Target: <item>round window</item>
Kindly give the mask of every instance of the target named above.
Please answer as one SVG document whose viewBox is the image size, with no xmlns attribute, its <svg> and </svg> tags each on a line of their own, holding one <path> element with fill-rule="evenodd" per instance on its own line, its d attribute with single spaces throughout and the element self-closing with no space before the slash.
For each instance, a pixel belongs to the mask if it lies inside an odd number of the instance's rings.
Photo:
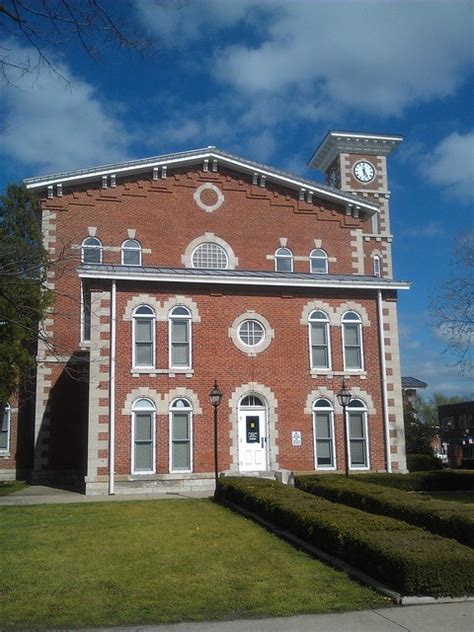
<svg viewBox="0 0 474 632">
<path fill-rule="evenodd" d="M 241 342 L 245 345 L 250 347 L 255 346 L 262 342 L 265 337 L 265 330 L 262 324 L 255 320 L 245 320 L 240 324 L 238 332 L 239 338 Z"/>
</svg>

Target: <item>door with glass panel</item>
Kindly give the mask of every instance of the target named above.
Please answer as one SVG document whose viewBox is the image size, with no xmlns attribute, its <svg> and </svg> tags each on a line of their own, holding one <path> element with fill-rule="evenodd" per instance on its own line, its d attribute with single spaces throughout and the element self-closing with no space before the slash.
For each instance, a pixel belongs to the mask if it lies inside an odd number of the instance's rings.
<svg viewBox="0 0 474 632">
<path fill-rule="evenodd" d="M 254 395 L 250 395 L 243 398 L 239 407 L 239 470 L 243 472 L 258 471 L 265 471 L 267 468 L 267 443 L 266 420 L 266 410 L 264 402 L 259 396 Z"/>
</svg>

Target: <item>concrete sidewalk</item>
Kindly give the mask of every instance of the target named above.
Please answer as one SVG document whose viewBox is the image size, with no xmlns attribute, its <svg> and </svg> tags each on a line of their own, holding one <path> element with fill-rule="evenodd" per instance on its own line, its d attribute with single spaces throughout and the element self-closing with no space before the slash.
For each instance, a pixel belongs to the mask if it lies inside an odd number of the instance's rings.
<svg viewBox="0 0 474 632">
<path fill-rule="evenodd" d="M 33 485 L 24 489 L 6 496 L 0 496 L 0 506 L 22 506 L 44 504 L 64 504 L 90 502 L 107 502 L 137 500 L 151 500 L 188 498 L 206 498 L 214 496 L 212 491 L 198 492 L 199 491 L 178 493 L 174 492 L 166 493 L 146 493 L 110 495 L 92 495 L 87 496 L 77 492 L 45 486 L 37 485 Z"/>
<path fill-rule="evenodd" d="M 187 623 L 169 625 L 90 629 L 89 632 L 227 632 L 402 632 L 472 632 L 474 628 L 474 602 L 461 602 L 457 603 L 391 607 L 376 610 L 324 615 L 308 615 L 285 618 L 273 618 L 254 620 L 241 620 L 221 622 Z"/>
</svg>

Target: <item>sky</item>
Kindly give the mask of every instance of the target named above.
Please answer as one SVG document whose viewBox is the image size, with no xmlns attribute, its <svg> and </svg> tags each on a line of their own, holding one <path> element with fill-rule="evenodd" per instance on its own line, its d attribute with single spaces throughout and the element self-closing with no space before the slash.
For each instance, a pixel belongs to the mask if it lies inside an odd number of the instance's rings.
<svg viewBox="0 0 474 632">
<path fill-rule="evenodd" d="M 411 290 L 398 295 L 402 373 L 428 382 L 427 397 L 436 392 L 474 399 L 473 379 L 462 375 L 445 352 L 446 340 L 433 327 L 428 307 L 451 276 L 458 237 L 474 239 L 473 205 L 474 199 L 474 2 L 470 0 L 163 0 L 131 0 L 119 3 L 106 0 L 102 4 L 128 28 L 156 41 L 156 54 L 139 54 L 99 41 L 96 55 L 90 56 L 75 41 L 43 36 L 40 47 L 55 71 L 43 63 L 36 66 L 37 52 L 31 42 L 0 26 L 0 51 L 11 65 L 0 79 L 0 193 L 11 182 L 22 178 L 214 145 L 234 153 L 322 181 L 323 175 L 306 167 L 311 154 L 329 129 L 403 135 L 404 142 L 388 159 L 395 278 L 412 282 Z M 24 74 L 14 66 L 31 63 L 36 71 Z"/>
</svg>

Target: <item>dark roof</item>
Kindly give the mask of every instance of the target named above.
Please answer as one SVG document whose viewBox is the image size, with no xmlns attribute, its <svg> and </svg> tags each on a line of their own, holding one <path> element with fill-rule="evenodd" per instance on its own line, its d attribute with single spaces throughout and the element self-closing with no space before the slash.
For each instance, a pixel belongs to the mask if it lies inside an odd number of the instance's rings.
<svg viewBox="0 0 474 632">
<path fill-rule="evenodd" d="M 105 277 L 139 277 L 145 280 L 149 277 L 181 277 L 185 278 L 196 277 L 214 279 L 238 280 L 242 279 L 243 284 L 247 280 L 256 279 L 287 283 L 291 286 L 294 282 L 307 282 L 312 285 L 350 284 L 354 286 L 370 284 L 371 287 L 381 287 L 394 286 L 395 290 L 402 286 L 408 288 L 407 282 L 364 275 L 340 275 L 307 273 L 283 272 L 259 270 L 229 270 L 211 269 L 135 266 L 108 264 L 93 264 L 89 263 L 81 265 L 78 269 L 80 275 L 84 276 Z"/>
<path fill-rule="evenodd" d="M 402 376 L 401 380 L 402 388 L 426 388 L 428 385 L 424 382 L 416 378 L 407 376 Z"/>
</svg>

